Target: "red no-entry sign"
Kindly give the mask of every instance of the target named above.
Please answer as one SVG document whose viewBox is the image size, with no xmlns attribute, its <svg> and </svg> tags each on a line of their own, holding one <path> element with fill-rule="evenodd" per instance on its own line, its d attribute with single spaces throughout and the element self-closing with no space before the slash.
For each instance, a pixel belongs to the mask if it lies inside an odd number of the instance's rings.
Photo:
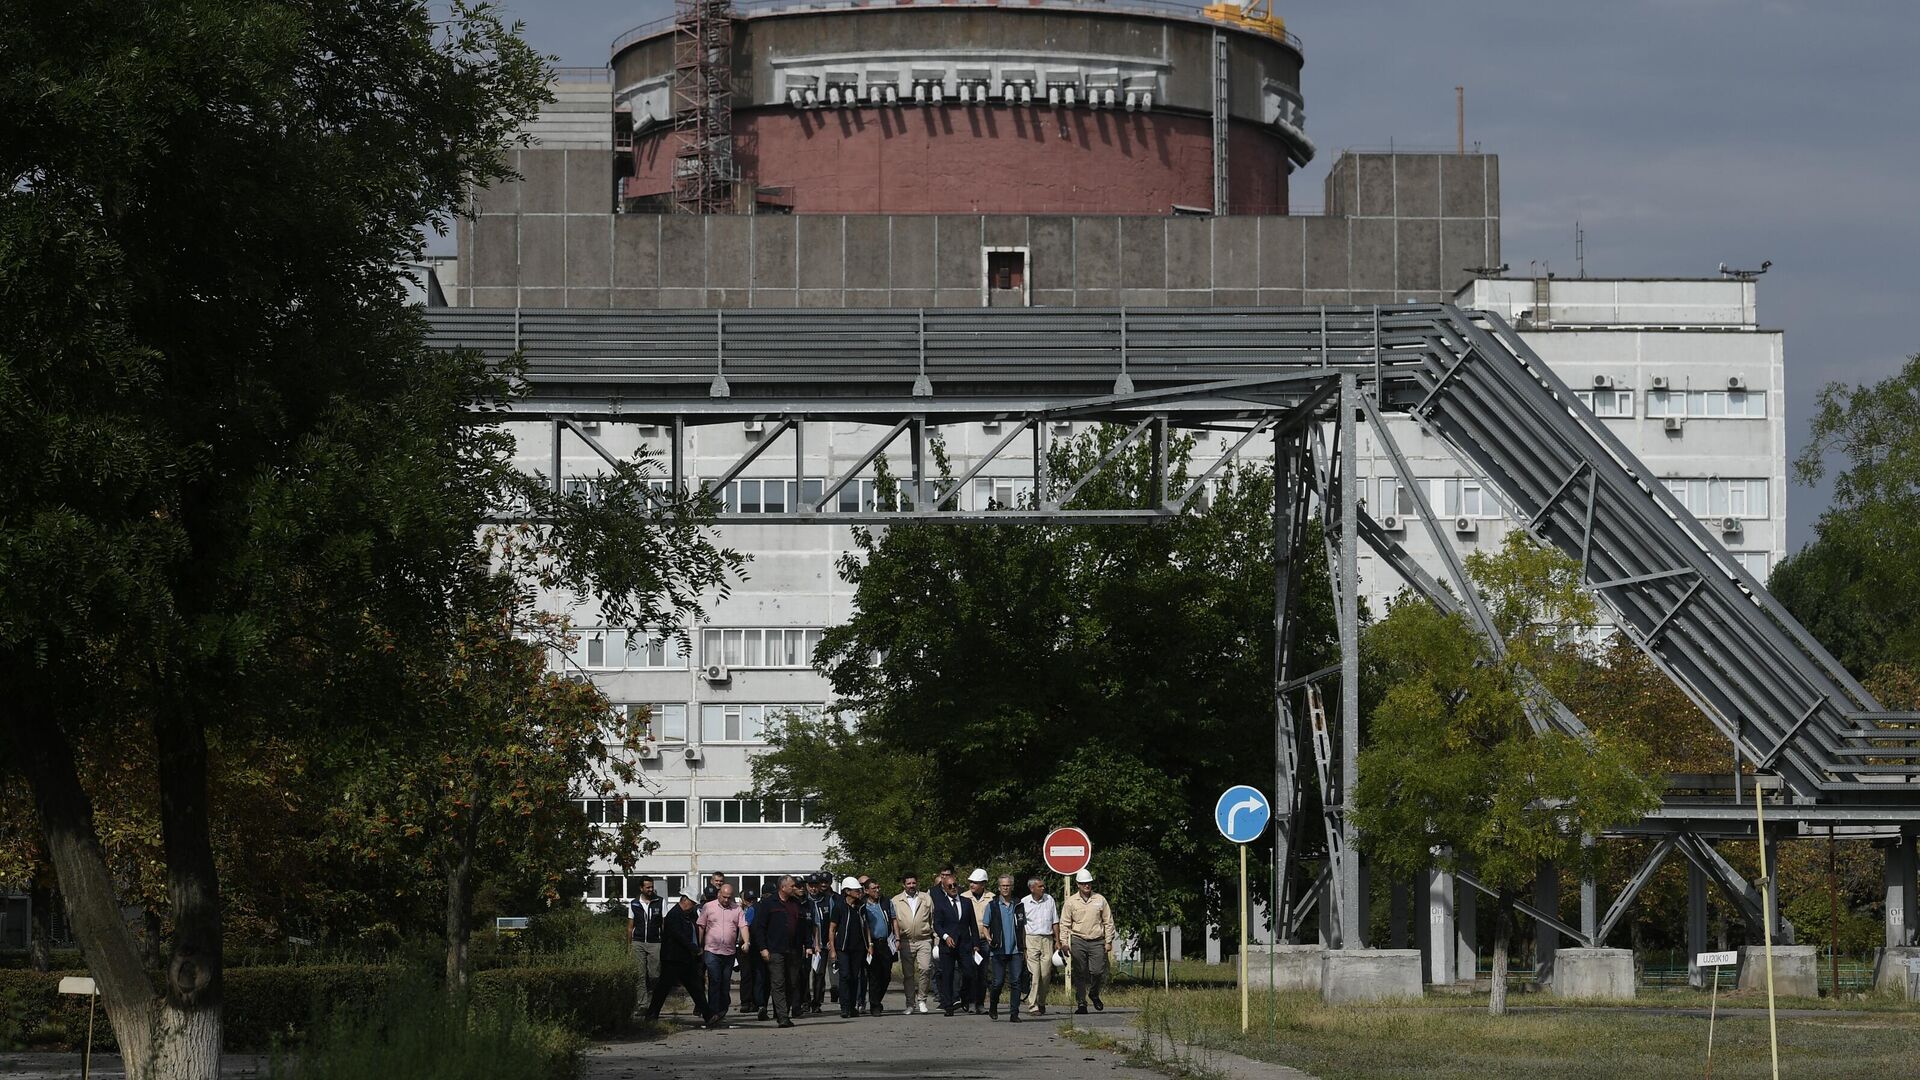
<svg viewBox="0 0 1920 1080">
<path fill-rule="evenodd" d="M 1072 875 L 1089 866 L 1091 856 L 1091 840 L 1084 831 L 1075 827 L 1064 827 L 1050 832 L 1044 840 L 1042 849 L 1043 861 L 1052 872 L 1064 875 Z"/>
</svg>

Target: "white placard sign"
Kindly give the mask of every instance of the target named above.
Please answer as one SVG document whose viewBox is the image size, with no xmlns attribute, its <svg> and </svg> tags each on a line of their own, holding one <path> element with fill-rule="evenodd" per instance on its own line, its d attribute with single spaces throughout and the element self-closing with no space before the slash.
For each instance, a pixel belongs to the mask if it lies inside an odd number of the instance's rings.
<svg viewBox="0 0 1920 1080">
<path fill-rule="evenodd" d="M 1734 951 L 1722 951 L 1718 952 L 1705 952 L 1696 955 L 1696 966 L 1703 967 L 1729 966 L 1738 964 L 1738 953 Z"/>
<path fill-rule="evenodd" d="M 70 976 L 61 978 L 58 988 L 59 993 L 65 995 L 93 995 L 98 993 L 95 980 L 90 977 L 76 977 Z"/>
</svg>

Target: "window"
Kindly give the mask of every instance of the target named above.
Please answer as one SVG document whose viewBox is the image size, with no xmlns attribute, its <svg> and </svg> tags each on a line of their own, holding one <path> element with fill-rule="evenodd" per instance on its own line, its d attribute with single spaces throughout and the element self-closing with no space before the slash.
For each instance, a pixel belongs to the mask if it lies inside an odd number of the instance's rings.
<svg viewBox="0 0 1920 1080">
<path fill-rule="evenodd" d="M 1416 512 L 1415 499 L 1412 491 L 1401 483 L 1397 477 L 1384 477 L 1379 479 L 1380 504 L 1380 513 L 1410 516 Z"/>
<path fill-rule="evenodd" d="M 731 668 L 807 668 L 811 666 L 811 658 L 822 637 L 823 630 L 806 628 L 758 628 L 742 629 L 706 628 L 702 634 L 703 657 L 706 663 L 721 663 Z"/>
<path fill-rule="evenodd" d="M 683 875 L 654 875 L 643 875 L 651 877 L 654 883 L 656 897 L 662 898 L 669 907 L 681 891 L 685 880 Z M 640 881 L 641 875 L 631 875 L 626 878 L 627 895 L 629 899 L 641 896 Z"/>
<path fill-rule="evenodd" d="M 1472 517 L 1493 516 L 1495 512 L 1491 499 L 1485 497 L 1478 481 L 1451 478 L 1435 482 L 1442 496 L 1438 501 L 1443 514 L 1450 517 L 1465 516 Z"/>
<path fill-rule="evenodd" d="M 670 908 L 674 898 L 681 892 L 686 878 L 682 875 L 644 875 L 590 874 L 587 878 L 585 898 L 591 900 L 621 901 L 639 898 L 641 894 L 641 876 L 651 876 L 655 887 L 655 897 L 663 899 L 664 904 Z"/>
<path fill-rule="evenodd" d="M 1021 250 L 988 250 L 987 255 L 987 266 L 988 286 L 990 290 L 1020 290 L 1024 288 L 1026 251 Z"/>
<path fill-rule="evenodd" d="M 1652 418 L 1668 417 L 1707 418 L 1762 418 L 1766 416 L 1764 391 L 1728 390 L 1654 390 L 1647 393 L 1647 417 Z"/>
<path fill-rule="evenodd" d="M 1689 512 L 1699 517 L 1765 518 L 1769 516 L 1768 503 L 1769 482 L 1763 478 L 1669 478 L 1662 482 Z"/>
<path fill-rule="evenodd" d="M 703 705 L 701 709 L 701 738 L 703 743 L 761 743 L 765 741 L 766 726 L 790 715 L 816 718 L 824 711 L 821 705 L 724 703 Z"/>
<path fill-rule="evenodd" d="M 687 658 L 679 640 L 671 634 L 630 634 L 626 631 L 590 627 L 576 630 L 578 639 L 572 653 L 573 664 L 590 671 L 644 670 L 649 669 L 686 670 Z"/>
<path fill-rule="evenodd" d="M 1760 583 L 1765 584 L 1769 571 L 1769 553 L 1765 551 L 1729 551 L 1730 557 Z"/>
<path fill-rule="evenodd" d="M 994 508 L 1019 508 L 1031 497 L 1032 483 L 1030 479 L 980 477 L 973 481 L 973 510 L 982 511 Z"/>
<path fill-rule="evenodd" d="M 763 800 L 747 797 L 726 799 L 702 799 L 702 824 L 783 825 L 806 825 L 812 817 L 810 804 L 799 800 Z"/>
<path fill-rule="evenodd" d="M 685 742 L 687 737 L 687 705 L 683 703 L 651 703 L 647 704 L 619 704 L 614 707 L 623 716 L 627 716 L 630 710 L 645 709 L 648 713 L 648 729 L 645 737 L 660 742 Z"/>
<path fill-rule="evenodd" d="M 1575 395 L 1596 417 L 1611 418 L 1631 418 L 1634 414 L 1632 391 L 1623 390 L 1575 390 Z"/>
<path fill-rule="evenodd" d="M 608 798 L 581 800 L 590 824 L 617 825 L 629 821 L 647 825 L 686 825 L 687 803 L 686 799 L 632 799 Z"/>
<path fill-rule="evenodd" d="M 821 479 L 743 479 L 730 482 L 722 493 L 723 512 L 745 514 L 781 514 L 793 512 L 810 512 L 813 504 L 820 499 L 825 486 Z"/>
</svg>

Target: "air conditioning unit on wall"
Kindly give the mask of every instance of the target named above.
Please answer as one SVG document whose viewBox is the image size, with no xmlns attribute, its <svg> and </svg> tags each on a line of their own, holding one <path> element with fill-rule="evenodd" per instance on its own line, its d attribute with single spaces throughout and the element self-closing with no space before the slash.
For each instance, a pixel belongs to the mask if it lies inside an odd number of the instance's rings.
<svg viewBox="0 0 1920 1080">
<path fill-rule="evenodd" d="M 704 666 L 703 676 L 708 683 L 727 683 L 731 681 L 731 672 L 724 664 L 712 663 Z"/>
<path fill-rule="evenodd" d="M 1471 516 L 1461 515 L 1454 518 L 1454 529 L 1456 533 L 1469 535 L 1477 533 L 1477 520 Z"/>
<path fill-rule="evenodd" d="M 1663 429 L 1668 432 L 1673 433 L 1677 433 L 1682 431 L 1684 427 L 1684 418 L 1677 416 L 1670 416 L 1663 419 Z"/>
<path fill-rule="evenodd" d="M 1388 514 L 1379 519 L 1380 528 L 1388 532 L 1399 532 L 1404 530 L 1406 522 L 1397 514 Z"/>
<path fill-rule="evenodd" d="M 660 749 L 656 743 L 646 742 L 639 747 L 636 754 L 639 760 L 646 761 L 656 761 L 660 759 L 661 755 Z"/>
<path fill-rule="evenodd" d="M 1742 532 L 1743 528 L 1742 520 L 1737 517 L 1728 516 L 1721 519 L 1719 523 L 1721 531 L 1726 534 L 1737 534 Z"/>
<path fill-rule="evenodd" d="M 687 746 L 682 751 L 682 758 L 687 764 L 696 765 L 703 763 L 704 757 L 702 748 L 695 746 Z"/>
</svg>

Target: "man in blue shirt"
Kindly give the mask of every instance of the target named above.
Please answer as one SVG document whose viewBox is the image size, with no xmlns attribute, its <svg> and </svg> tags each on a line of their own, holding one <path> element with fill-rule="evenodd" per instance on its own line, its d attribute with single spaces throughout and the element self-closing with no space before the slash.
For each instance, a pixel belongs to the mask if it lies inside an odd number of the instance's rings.
<svg viewBox="0 0 1920 1080">
<path fill-rule="evenodd" d="M 865 888 L 866 903 L 865 908 L 869 923 L 870 940 L 873 946 L 872 958 L 867 969 L 866 989 L 869 1014 L 877 1016 L 883 1013 L 883 999 L 888 986 L 895 955 L 893 938 L 894 931 L 890 907 L 883 899 L 880 882 L 870 879 Z"/>
<path fill-rule="evenodd" d="M 989 1016 L 996 1021 L 1003 988 L 1009 996 L 1009 1022 L 1020 1022 L 1021 984 L 1023 980 L 1025 961 L 1025 902 L 1014 898 L 1014 878 L 1003 874 L 998 880 L 997 894 L 987 905 L 985 920 L 986 948 L 991 967 L 991 993 Z"/>
</svg>

